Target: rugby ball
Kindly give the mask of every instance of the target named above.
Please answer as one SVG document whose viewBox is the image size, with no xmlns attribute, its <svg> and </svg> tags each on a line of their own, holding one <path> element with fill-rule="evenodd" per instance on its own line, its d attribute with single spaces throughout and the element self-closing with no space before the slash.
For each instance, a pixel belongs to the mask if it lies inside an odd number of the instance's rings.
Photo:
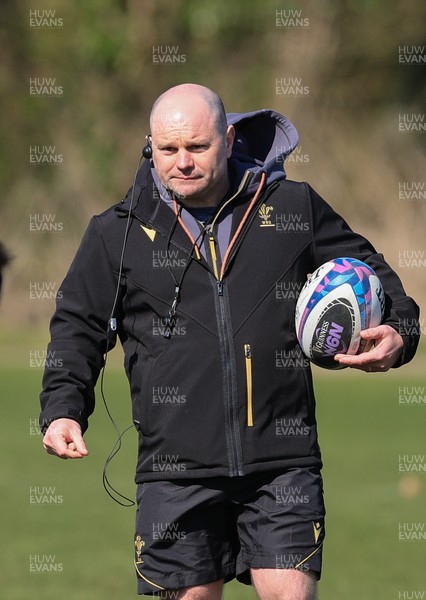
<svg viewBox="0 0 426 600">
<path fill-rule="evenodd" d="M 383 319 L 384 301 L 384 292 L 379 279 L 372 268 L 360 260 L 344 257 L 326 262 L 310 275 L 301 291 L 296 306 L 295 319 L 296 335 L 303 352 L 314 364 L 327 369 L 339 369 L 344 367 L 334 360 L 334 355 L 339 353 L 355 355 L 366 350 L 366 341 L 361 339 L 360 331 L 379 325 Z"/>
</svg>

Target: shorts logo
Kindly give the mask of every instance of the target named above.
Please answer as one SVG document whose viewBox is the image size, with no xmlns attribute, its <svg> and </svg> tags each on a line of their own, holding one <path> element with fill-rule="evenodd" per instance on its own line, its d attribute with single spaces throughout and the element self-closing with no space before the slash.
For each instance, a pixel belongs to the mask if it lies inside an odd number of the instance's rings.
<svg viewBox="0 0 426 600">
<path fill-rule="evenodd" d="M 146 543 L 142 540 L 141 536 L 137 535 L 135 540 L 136 556 L 136 564 L 143 564 L 144 562 L 142 559 L 141 555 L 142 553 L 142 549 L 145 544 Z"/>
<path fill-rule="evenodd" d="M 157 231 L 156 233 L 156 230 L 149 228 L 143 225 L 141 225 L 141 227 L 143 230 L 145 232 L 152 242 L 154 241 Z"/>
<path fill-rule="evenodd" d="M 272 206 L 270 206 L 262 205 L 260 209 L 258 214 L 262 222 L 260 226 L 261 227 L 275 227 L 275 224 L 271 222 L 270 217 L 270 213 L 274 210 Z"/>
<path fill-rule="evenodd" d="M 313 526 L 315 543 L 317 543 L 322 530 L 322 527 L 320 522 L 313 522 Z"/>
</svg>

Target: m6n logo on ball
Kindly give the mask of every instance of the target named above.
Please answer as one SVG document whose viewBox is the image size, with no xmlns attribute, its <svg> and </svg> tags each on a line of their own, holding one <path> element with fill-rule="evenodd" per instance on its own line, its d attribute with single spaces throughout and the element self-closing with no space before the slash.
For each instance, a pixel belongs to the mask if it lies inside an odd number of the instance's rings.
<svg viewBox="0 0 426 600">
<path fill-rule="evenodd" d="M 302 289 L 296 306 L 295 321 L 297 338 L 304 353 L 314 364 L 327 369 L 339 369 L 344 367 L 333 359 L 336 354 L 358 354 L 364 351 L 366 343 L 360 336 L 361 331 L 378 325 L 382 322 L 384 307 L 384 293 L 379 279 L 372 268 L 360 260 L 345 257 L 335 259 L 322 265 L 310 276 Z"/>
</svg>

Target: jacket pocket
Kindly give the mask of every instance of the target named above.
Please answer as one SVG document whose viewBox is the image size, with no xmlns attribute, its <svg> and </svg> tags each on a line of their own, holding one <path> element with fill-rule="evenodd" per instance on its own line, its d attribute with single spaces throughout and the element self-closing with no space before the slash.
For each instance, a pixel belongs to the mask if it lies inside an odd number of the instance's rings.
<svg viewBox="0 0 426 600">
<path fill-rule="evenodd" d="M 137 400 L 137 413 L 139 417 L 141 432 L 145 435 L 149 435 L 150 429 L 150 419 L 147 417 L 151 416 L 153 399 L 152 382 L 153 369 L 155 361 L 153 357 L 149 357 L 144 367 L 139 398 Z"/>
<path fill-rule="evenodd" d="M 245 367 L 246 373 L 246 388 L 247 410 L 247 426 L 252 428 L 253 424 L 253 388 L 252 365 L 252 353 L 250 344 L 244 344 Z"/>
</svg>

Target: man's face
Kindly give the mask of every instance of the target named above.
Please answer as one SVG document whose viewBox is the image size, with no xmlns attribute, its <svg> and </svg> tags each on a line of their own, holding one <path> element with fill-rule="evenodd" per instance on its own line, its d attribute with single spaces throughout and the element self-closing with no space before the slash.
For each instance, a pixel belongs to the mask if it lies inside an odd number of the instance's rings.
<svg viewBox="0 0 426 600">
<path fill-rule="evenodd" d="M 227 160 L 231 153 L 234 136 L 233 128 L 229 127 L 225 138 L 219 134 L 214 120 L 209 114 L 207 105 L 197 97 L 191 104 L 182 100 L 172 104 L 160 105 L 154 113 L 151 124 L 153 153 L 153 161 L 161 183 L 170 190 L 188 206 L 217 205 L 227 191 L 228 185 Z"/>
</svg>

